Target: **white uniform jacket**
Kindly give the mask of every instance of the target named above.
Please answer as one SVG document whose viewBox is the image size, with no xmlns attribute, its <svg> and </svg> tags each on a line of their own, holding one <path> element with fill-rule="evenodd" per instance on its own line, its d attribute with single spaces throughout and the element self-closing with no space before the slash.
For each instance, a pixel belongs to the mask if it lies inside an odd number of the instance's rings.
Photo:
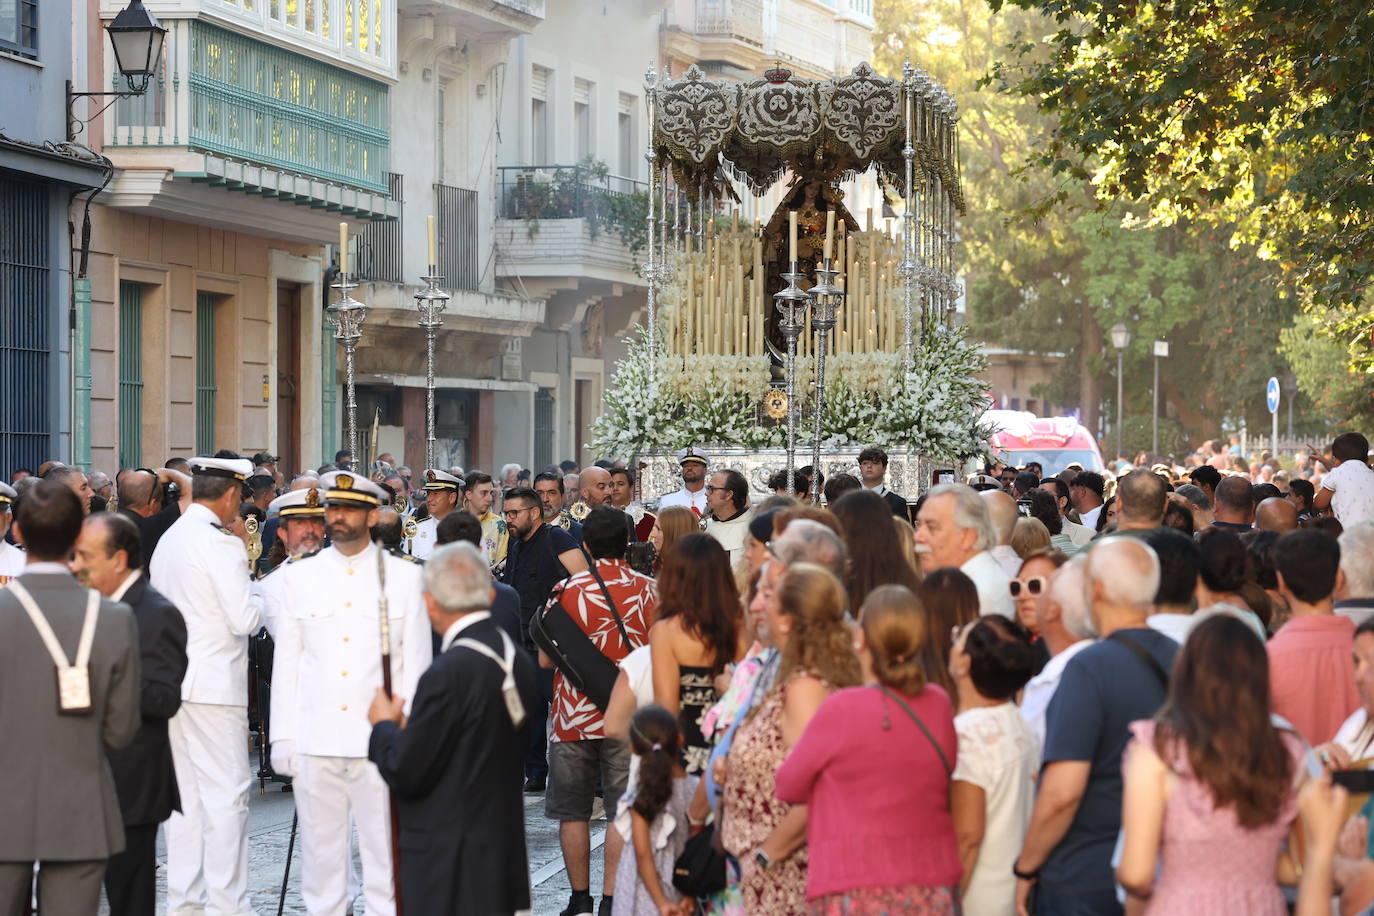
<svg viewBox="0 0 1374 916">
<path fill-rule="evenodd" d="M 432 517 L 428 517 L 417 523 L 417 532 L 410 544 L 410 552 L 412 556 L 421 559 L 427 558 L 437 546 L 437 529 L 438 521 Z"/>
<path fill-rule="evenodd" d="M 188 667 L 180 688 L 183 702 L 245 707 L 247 703 L 247 638 L 260 629 L 260 603 L 251 597 L 247 554 L 242 540 L 221 530 L 219 517 L 203 505 L 194 502 L 164 534 L 150 564 L 151 583 L 180 611 L 186 623 Z"/>
<path fill-rule="evenodd" d="M 275 630 L 271 714 L 273 741 L 294 740 L 297 755 L 366 758 L 371 731 L 367 716 L 376 689 L 383 684 L 380 650 L 378 552 L 384 556 L 390 630 L 393 691 L 409 701 L 414 698 L 416 684 L 432 660 L 431 630 L 423 599 L 422 567 L 416 562 L 384 552 L 374 544 L 350 558 L 330 546 L 309 557 L 292 561 L 270 578 L 279 581 L 267 594 Z"/>
<path fill-rule="evenodd" d="M 696 492 L 688 491 L 685 486 L 677 491 L 662 496 L 659 500 L 658 507 L 660 511 L 665 508 L 678 505 L 696 509 L 699 516 L 704 516 L 707 510 L 706 490 L 704 486 Z"/>
</svg>

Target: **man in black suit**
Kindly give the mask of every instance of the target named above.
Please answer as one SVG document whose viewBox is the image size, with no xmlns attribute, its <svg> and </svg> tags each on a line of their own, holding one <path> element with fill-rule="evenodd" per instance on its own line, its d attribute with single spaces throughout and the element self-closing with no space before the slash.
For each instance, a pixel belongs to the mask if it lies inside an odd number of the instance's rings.
<svg viewBox="0 0 1374 916">
<path fill-rule="evenodd" d="M 72 569 L 84 583 L 108 598 L 130 605 L 138 627 L 141 670 L 139 729 L 131 745 L 108 754 L 124 824 L 126 850 L 110 857 L 104 875 L 111 916 L 152 916 L 155 910 L 155 844 L 158 825 L 181 806 L 168 737 L 168 721 L 181 705 L 181 683 L 187 668 L 187 629 L 181 613 L 150 584 L 144 572 L 140 533 L 133 522 L 117 514 L 101 513 L 87 517 L 78 540 Z"/>
<path fill-rule="evenodd" d="M 530 714 L 539 700 L 533 663 L 490 616 L 491 580 L 487 566 L 476 547 L 460 541 L 439 547 L 428 557 L 424 572 L 426 605 L 433 629 L 443 635 L 442 652 L 419 680 L 408 720 L 402 713 L 406 697 L 388 697 L 380 688 L 368 714 L 373 727 L 368 753 L 392 791 L 400 826 L 402 896 L 408 916 L 463 914 L 510 914 L 531 908 L 523 816 L 522 769 L 529 740 Z"/>
<path fill-rule="evenodd" d="M 861 480 L 864 487 L 874 491 L 883 498 L 895 516 L 910 521 L 906 499 L 888 489 L 885 481 L 889 462 L 888 456 L 882 448 L 875 446 L 868 446 L 861 451 L 858 458 Z"/>
</svg>

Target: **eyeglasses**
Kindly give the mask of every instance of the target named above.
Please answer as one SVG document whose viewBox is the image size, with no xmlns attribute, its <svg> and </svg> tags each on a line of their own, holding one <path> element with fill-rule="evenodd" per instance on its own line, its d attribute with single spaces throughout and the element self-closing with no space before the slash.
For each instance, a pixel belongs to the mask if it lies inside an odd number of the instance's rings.
<svg viewBox="0 0 1374 916">
<path fill-rule="evenodd" d="M 718 492 L 723 492 L 729 489 L 725 487 L 719 487 L 713 486 L 708 484 L 704 489 L 707 493 Z"/>
<path fill-rule="evenodd" d="M 1047 581 L 1045 577 L 1038 576 L 1025 580 L 1014 579 L 1009 582 L 1010 595 L 1014 599 L 1020 598 L 1023 590 L 1032 597 L 1041 595 L 1047 587 Z"/>
<path fill-rule="evenodd" d="M 516 516 L 522 512 L 525 512 L 533 510 L 537 510 L 541 507 L 534 506 L 512 509 L 505 509 L 502 514 L 504 518 L 510 518 Z"/>
</svg>

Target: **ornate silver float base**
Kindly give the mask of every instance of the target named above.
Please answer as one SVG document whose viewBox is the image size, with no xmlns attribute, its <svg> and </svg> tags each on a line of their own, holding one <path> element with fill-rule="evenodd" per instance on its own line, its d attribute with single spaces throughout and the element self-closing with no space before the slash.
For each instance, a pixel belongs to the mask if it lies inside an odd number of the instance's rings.
<svg viewBox="0 0 1374 916">
<path fill-rule="evenodd" d="M 787 452 L 782 448 L 755 450 L 697 446 L 711 458 L 710 471 L 735 470 L 743 474 L 749 485 L 751 502 L 755 503 L 773 494 L 766 484 L 772 474 L 787 469 Z M 889 488 L 912 502 L 930 486 L 930 476 L 935 464 L 923 454 L 903 451 L 889 451 L 887 482 Z M 683 487 L 675 456 L 667 454 L 655 454 L 639 458 L 646 466 L 640 470 L 641 497 L 647 504 L 656 505 L 659 498 Z M 821 467 L 827 481 L 835 474 L 847 473 L 859 477 L 858 456 L 864 446 L 856 445 L 823 449 L 821 453 Z"/>
</svg>

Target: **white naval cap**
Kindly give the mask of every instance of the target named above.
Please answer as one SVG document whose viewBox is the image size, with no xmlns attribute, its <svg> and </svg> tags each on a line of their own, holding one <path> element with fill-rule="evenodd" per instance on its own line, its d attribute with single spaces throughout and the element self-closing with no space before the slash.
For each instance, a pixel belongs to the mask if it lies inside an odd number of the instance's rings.
<svg viewBox="0 0 1374 916">
<path fill-rule="evenodd" d="M 465 481 L 461 478 L 441 470 L 430 468 L 423 472 L 424 483 L 422 488 L 426 491 L 447 490 L 459 490 L 465 486 Z"/>
<path fill-rule="evenodd" d="M 311 487 L 292 491 L 275 498 L 269 505 L 269 512 L 274 512 L 283 518 L 304 517 L 322 517 L 324 513 L 324 506 L 320 488 Z"/>
<path fill-rule="evenodd" d="M 187 460 L 194 476 L 213 476 L 224 477 L 244 481 L 253 473 L 253 463 L 247 459 L 226 459 L 211 457 L 194 457 Z"/>
<path fill-rule="evenodd" d="M 347 471 L 336 471 L 324 474 L 321 478 L 321 485 L 325 492 L 325 500 L 328 505 L 337 505 L 376 508 L 391 502 L 383 487 L 363 476 Z"/>
<path fill-rule="evenodd" d="M 14 501 L 18 495 L 16 490 L 7 484 L 0 483 L 0 512 L 9 511 Z"/>
<path fill-rule="evenodd" d="M 709 467 L 709 457 L 699 449 L 694 446 L 689 446 L 679 451 L 676 456 L 680 465 L 692 462 L 696 462 Z"/>
</svg>

